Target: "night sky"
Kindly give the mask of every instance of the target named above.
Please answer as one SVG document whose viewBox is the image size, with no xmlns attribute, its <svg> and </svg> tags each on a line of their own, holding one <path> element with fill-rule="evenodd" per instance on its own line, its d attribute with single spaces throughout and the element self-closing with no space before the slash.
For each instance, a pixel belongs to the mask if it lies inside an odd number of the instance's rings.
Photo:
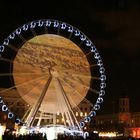
<svg viewBox="0 0 140 140">
<path fill-rule="evenodd" d="M 103 60 L 106 69 L 107 81 L 107 85 L 106 92 L 105 101 L 101 108 L 100 113 L 113 113 L 113 103 L 115 107 L 115 111 L 118 111 L 117 105 L 118 99 L 122 94 L 126 94 L 130 97 L 131 107 L 131 111 L 140 111 L 139 105 L 140 97 L 140 81 L 139 83 L 140 75 L 140 0 L 89 0 L 61 1 L 54 1 L 50 2 L 46 0 L 46 2 L 42 1 L 35 1 L 31 3 L 23 1 L 22 3 L 19 1 L 16 2 L 12 1 L 11 3 L 7 2 L 0 2 L 0 44 L 2 44 L 4 38 L 5 38 L 14 30 L 25 23 L 33 20 L 42 19 L 57 19 L 68 23 L 78 28 L 86 34 L 94 43 L 96 47 L 99 51 Z"/>
</svg>

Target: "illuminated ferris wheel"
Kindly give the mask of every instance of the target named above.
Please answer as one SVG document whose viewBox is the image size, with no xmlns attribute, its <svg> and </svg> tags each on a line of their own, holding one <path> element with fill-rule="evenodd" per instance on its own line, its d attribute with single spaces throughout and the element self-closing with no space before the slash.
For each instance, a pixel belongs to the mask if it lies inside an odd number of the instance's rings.
<svg viewBox="0 0 140 140">
<path fill-rule="evenodd" d="M 24 124 L 30 127 L 34 125 L 41 126 L 41 119 L 53 119 L 53 123 L 56 123 L 56 115 L 59 114 L 65 125 L 72 126 L 76 126 L 82 129 L 86 123 L 91 121 L 91 118 L 96 115 L 96 111 L 100 109 L 100 105 L 103 101 L 103 97 L 105 93 L 104 89 L 106 85 L 104 80 L 106 80 L 105 71 L 102 60 L 95 46 L 87 36 L 78 29 L 64 22 L 48 19 L 46 20 L 39 20 L 28 23 L 18 28 L 8 36 L 0 47 L 0 64 L 2 68 L 0 72 L 0 82 L 2 82 L 0 89 L 0 104 L 2 111 L 6 113 L 8 118 L 14 120 L 18 124 Z M 88 102 L 92 107 L 89 113 L 78 122 L 74 112 L 82 112 L 78 106 L 82 101 Z M 24 106 L 24 108 L 20 108 L 20 111 L 14 110 L 18 105 Z M 9 99 L 11 101 L 10 105 L 5 102 Z M 19 111 L 23 112 L 18 114 Z"/>
</svg>

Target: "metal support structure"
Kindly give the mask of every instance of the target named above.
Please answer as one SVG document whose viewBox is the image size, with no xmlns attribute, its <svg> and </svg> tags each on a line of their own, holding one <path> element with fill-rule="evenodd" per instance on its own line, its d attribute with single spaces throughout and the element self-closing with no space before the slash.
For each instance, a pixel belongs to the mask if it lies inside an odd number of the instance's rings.
<svg viewBox="0 0 140 140">
<path fill-rule="evenodd" d="M 42 112 L 38 115 L 40 115 L 37 123 L 37 126 L 40 126 L 43 115 L 43 112 Z"/>
<path fill-rule="evenodd" d="M 64 125 L 67 126 L 67 125 L 72 128 L 75 128 L 75 125 L 79 127 L 78 128 L 80 131 L 81 129 L 78 122 L 72 109 L 72 107 L 66 93 L 65 92 L 65 91 L 61 83 L 61 82 L 58 77 L 58 73 L 53 71 L 51 71 L 49 70 L 50 75 L 48 80 L 45 84 L 44 88 L 41 94 L 35 104 L 32 108 L 26 120 L 26 123 L 27 127 L 31 127 L 33 125 L 34 121 L 37 117 L 37 114 L 44 98 L 46 94 L 50 84 L 53 79 L 55 85 L 56 91 L 57 100 L 59 104 L 59 107 L 61 111 L 62 117 L 64 120 Z M 40 115 L 39 113 L 39 119 L 37 125 L 37 126 L 41 126 L 40 125 L 42 118 L 44 118 L 42 111 Z M 52 117 L 53 119 L 53 125 L 55 126 L 57 122 L 56 121 L 56 114 L 54 113 Z"/>
<path fill-rule="evenodd" d="M 32 126 L 38 111 L 45 96 L 49 86 L 52 79 L 52 75 L 50 75 L 50 76 L 44 87 L 44 88 L 39 98 L 36 103 L 31 110 L 31 111 L 26 121 L 26 125 L 29 127 L 31 127 Z"/>
<path fill-rule="evenodd" d="M 63 92 L 64 92 L 62 89 L 62 88 L 58 80 L 58 77 L 55 75 L 54 79 L 55 87 L 57 91 L 57 96 L 59 97 L 59 101 L 62 105 L 62 110 L 64 113 L 66 117 L 67 121 L 68 120 L 67 124 L 68 122 L 69 126 L 74 126 L 74 124 L 72 120 L 71 115 L 69 111 L 69 110 L 66 100 L 65 100 Z"/>
<path fill-rule="evenodd" d="M 72 107 L 62 85 L 58 77 L 57 80 L 58 81 L 60 87 L 61 87 L 61 90 L 65 101 L 65 100 L 68 108 L 68 112 L 71 112 L 67 114 L 70 114 L 70 116 L 69 115 L 70 119 L 72 121 L 72 125 L 74 127 L 73 119 L 74 119 L 74 120 L 79 129 L 81 130 L 81 128 L 76 118 L 71 106 Z M 71 114 L 70 113 L 71 113 Z M 73 117 L 73 118 L 72 118 Z"/>
</svg>

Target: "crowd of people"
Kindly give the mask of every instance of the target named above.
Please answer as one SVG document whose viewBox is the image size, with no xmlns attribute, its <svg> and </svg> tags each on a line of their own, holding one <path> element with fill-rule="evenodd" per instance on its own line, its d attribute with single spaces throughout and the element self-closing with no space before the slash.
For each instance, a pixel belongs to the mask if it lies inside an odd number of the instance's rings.
<svg viewBox="0 0 140 140">
<path fill-rule="evenodd" d="M 62 134 L 60 134 L 56 137 L 58 138 L 53 140 L 138 140 L 140 139 L 136 139 L 131 137 L 111 137 L 113 138 L 109 137 L 99 137 L 98 134 L 95 134 L 91 133 L 93 134 L 89 133 L 91 134 L 86 137 L 86 138 L 82 136 L 79 135 L 75 136 L 77 135 L 72 136 L 74 135 Z M 2 140 L 50 140 L 48 139 L 47 139 L 47 135 L 44 133 L 31 133 L 24 135 L 21 134 L 19 135 L 14 134 L 10 131 L 5 132 L 2 136 Z M 1 137 L 0 139 L 1 140 Z"/>
<path fill-rule="evenodd" d="M 103 137 L 105 138 L 102 137 L 102 138 L 97 135 L 89 135 L 89 136 L 85 138 L 82 136 L 76 136 L 60 134 L 60 135 L 57 136 L 57 139 L 53 139 L 56 140 L 138 140 L 140 139 L 136 139 L 131 137 L 117 137 L 113 138 L 105 137 L 107 138 Z M 4 133 L 3 137 L 2 135 L 2 140 L 48 140 L 47 137 L 47 135 L 42 133 L 37 133 L 37 134 L 35 133 L 23 135 L 17 135 L 10 133 Z"/>
<path fill-rule="evenodd" d="M 21 135 L 16 135 L 11 133 L 7 134 L 9 133 L 5 134 L 2 136 L 2 140 L 47 140 L 47 139 L 46 135 L 39 134 L 35 134 Z"/>
<path fill-rule="evenodd" d="M 46 135 L 40 134 L 32 134 L 24 135 L 20 135 L 16 136 L 18 135 L 9 134 L 5 134 L 2 136 L 2 140 L 48 140 Z M 85 139 L 81 136 L 70 136 L 62 135 L 58 135 L 57 140 L 83 140 Z M 86 140 L 91 140 L 89 139 L 88 139 Z M 55 138 L 54 140 L 56 140 Z"/>
</svg>

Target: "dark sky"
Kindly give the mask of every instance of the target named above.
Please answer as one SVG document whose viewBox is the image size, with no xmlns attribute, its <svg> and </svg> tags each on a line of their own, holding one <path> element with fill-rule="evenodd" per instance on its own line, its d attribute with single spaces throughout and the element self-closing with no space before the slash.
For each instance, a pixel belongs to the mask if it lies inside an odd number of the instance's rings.
<svg viewBox="0 0 140 140">
<path fill-rule="evenodd" d="M 140 95 L 140 81 L 139 83 L 140 75 L 140 12 L 140 0 L 91 0 L 59 1 L 51 1 L 53 2 L 47 1 L 34 1 L 33 3 L 16 1 L 8 2 L 5 1 L 0 3 L 0 44 L 2 43 L 4 38 L 6 37 L 14 30 L 18 27 L 27 22 L 38 19 L 46 19 L 50 18 L 53 19 L 57 19 L 68 23 L 78 28 L 86 34 L 94 43 L 96 47 L 99 51 L 102 57 L 106 69 L 107 81 L 107 85 L 106 92 L 105 101 L 100 112 L 108 113 L 113 111 L 112 102 L 113 101 L 115 102 L 116 110 L 117 112 L 117 105 L 118 99 L 121 94 L 127 94 L 130 98 L 132 111 L 140 111 L 139 105 Z"/>
</svg>

